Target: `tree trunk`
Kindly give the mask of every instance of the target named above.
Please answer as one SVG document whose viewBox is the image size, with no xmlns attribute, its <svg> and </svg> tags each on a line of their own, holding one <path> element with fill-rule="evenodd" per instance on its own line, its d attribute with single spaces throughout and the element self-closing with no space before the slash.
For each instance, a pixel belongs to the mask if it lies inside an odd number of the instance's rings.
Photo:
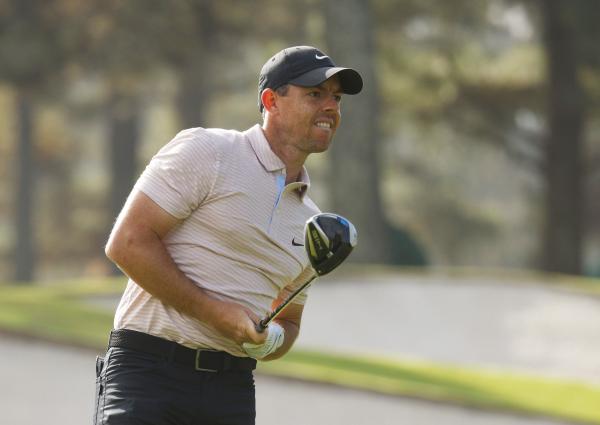
<svg viewBox="0 0 600 425">
<path fill-rule="evenodd" d="M 17 96 L 18 136 L 18 172 L 16 196 L 16 212 L 15 275 L 16 282 L 28 282 L 34 279 L 35 272 L 35 257 L 33 235 L 33 206 L 35 183 L 35 171 L 33 153 L 33 107 L 30 95 L 25 89 L 19 89 Z"/>
<path fill-rule="evenodd" d="M 139 142 L 139 112 L 137 102 L 128 96 L 116 95 L 111 104 L 109 115 L 110 155 L 111 182 L 110 189 L 110 203 L 111 223 L 121 210 L 135 182 L 137 175 L 137 149 Z"/>
<path fill-rule="evenodd" d="M 205 83 L 209 78 L 210 73 L 206 68 L 200 64 L 196 64 L 197 61 L 193 61 L 187 68 L 179 73 L 179 86 L 175 101 L 177 110 L 182 128 L 203 127 L 209 127 L 206 121 L 206 107 L 212 94 L 209 85 Z M 199 75 L 207 75 L 200 78 Z"/>
<path fill-rule="evenodd" d="M 217 25 L 218 19 L 215 12 L 216 2 L 194 2 L 191 7 L 194 15 L 198 33 L 198 37 L 194 54 L 188 57 L 177 67 L 180 71 L 178 75 L 179 85 L 175 101 L 182 128 L 203 127 L 210 127 L 206 121 L 207 110 L 212 95 L 213 86 L 212 82 L 215 75 L 219 74 L 213 63 L 219 52 L 217 34 L 219 34 L 219 29 Z"/>
<path fill-rule="evenodd" d="M 546 173 L 545 224 L 543 235 L 542 266 L 545 271 L 580 274 L 582 265 L 582 216 L 584 208 L 584 200 L 582 190 L 582 142 L 584 122 L 584 102 L 582 90 L 577 76 L 578 60 L 575 50 L 575 23 L 569 19 L 573 14 L 569 13 L 570 3 L 557 0 L 543 0 L 542 5 L 542 13 L 544 25 L 544 40 L 547 58 L 547 68 L 549 88 L 547 109 L 548 121 L 548 133 L 546 141 L 546 155 L 545 159 Z"/>
<path fill-rule="evenodd" d="M 334 211 L 348 217 L 357 227 L 360 241 L 351 259 L 357 261 L 385 263 L 392 259 L 390 228 L 382 210 L 381 196 L 379 191 L 380 169 L 378 154 L 380 136 L 378 124 L 379 104 L 377 81 L 374 69 L 374 54 L 371 10 L 367 1 L 359 0 L 334 0 L 325 2 L 327 52 L 339 66 L 347 66 L 357 69 L 362 75 L 364 82 L 363 92 L 356 96 L 346 96 L 342 102 L 342 123 L 336 134 L 331 150 L 329 189 Z"/>
</svg>

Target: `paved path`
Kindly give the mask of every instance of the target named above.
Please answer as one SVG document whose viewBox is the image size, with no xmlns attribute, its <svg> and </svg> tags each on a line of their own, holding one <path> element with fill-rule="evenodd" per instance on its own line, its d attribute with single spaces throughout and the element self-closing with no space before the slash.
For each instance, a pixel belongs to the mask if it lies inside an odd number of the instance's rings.
<svg viewBox="0 0 600 425">
<path fill-rule="evenodd" d="M 527 418 L 473 410 L 412 400 L 391 398 L 347 390 L 258 376 L 256 380 L 257 390 L 257 425 L 300 425 L 313 424 L 342 425 L 364 425 L 371 424 L 388 425 L 407 424 L 432 425 L 548 425 L 557 423 L 542 419 Z M 91 424 L 94 386 L 94 354 L 87 350 L 81 350 L 0 335 L 0 400 L 1 424 L 6 425 L 74 425 Z"/>
<path fill-rule="evenodd" d="M 358 277 L 317 283 L 312 287 L 303 318 L 302 330 L 296 346 L 323 348 L 345 352 L 372 352 L 394 357 L 426 359 L 438 362 L 509 369 L 564 378 L 570 378 L 600 384 L 600 299 L 534 283 L 518 284 L 479 279 L 455 279 L 427 276 L 392 276 L 375 278 L 370 277 L 368 282 Z"/>
</svg>

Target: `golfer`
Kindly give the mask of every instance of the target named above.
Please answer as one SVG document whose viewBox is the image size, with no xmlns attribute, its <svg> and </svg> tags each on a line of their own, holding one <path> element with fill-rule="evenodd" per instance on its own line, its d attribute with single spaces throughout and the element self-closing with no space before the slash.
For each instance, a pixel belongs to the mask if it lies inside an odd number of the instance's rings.
<svg viewBox="0 0 600 425">
<path fill-rule="evenodd" d="M 356 94 L 362 90 L 362 78 L 354 69 L 337 67 L 329 56 L 314 47 L 300 46 L 283 49 L 266 62 L 259 76 L 258 103 L 264 121 L 245 131 L 196 128 L 181 131 L 153 157 L 135 185 L 112 230 L 105 253 L 130 279 L 117 309 L 106 355 L 97 361 L 97 384 L 95 424 L 227 424 L 246 425 L 255 423 L 255 397 L 253 375 L 257 360 L 273 360 L 287 353 L 298 335 L 306 295 L 301 295 L 262 332 L 257 332 L 255 325 L 270 310 L 314 274 L 302 245 L 304 221 L 320 211 L 308 196 L 309 180 L 304 164 L 309 154 L 327 151 L 340 121 L 341 94 Z"/>
</svg>

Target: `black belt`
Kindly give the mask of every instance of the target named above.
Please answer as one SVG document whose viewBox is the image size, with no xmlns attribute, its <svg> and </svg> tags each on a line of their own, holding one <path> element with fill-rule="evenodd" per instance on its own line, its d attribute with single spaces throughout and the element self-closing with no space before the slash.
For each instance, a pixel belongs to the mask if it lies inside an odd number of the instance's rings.
<svg viewBox="0 0 600 425">
<path fill-rule="evenodd" d="M 248 371 L 256 369 L 256 360 L 248 357 L 237 357 L 221 351 L 203 350 L 198 350 L 186 347 L 174 342 L 141 332 L 125 329 L 120 329 L 111 331 L 109 342 L 109 347 L 117 347 L 130 349 L 159 356 L 167 359 L 171 359 L 177 363 L 199 371 L 219 372 L 220 371 Z"/>
</svg>

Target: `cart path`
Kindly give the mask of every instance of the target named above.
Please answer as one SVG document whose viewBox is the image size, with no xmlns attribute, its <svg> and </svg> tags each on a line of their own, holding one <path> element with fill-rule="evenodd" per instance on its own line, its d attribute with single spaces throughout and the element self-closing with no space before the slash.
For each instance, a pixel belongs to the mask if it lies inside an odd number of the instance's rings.
<svg viewBox="0 0 600 425">
<path fill-rule="evenodd" d="M 509 283 L 487 279 L 452 279 L 445 277 L 395 275 L 364 280 L 358 277 L 324 281 L 312 286 L 303 317 L 301 333 L 296 343 L 297 347 L 333 350 L 345 353 L 352 352 L 381 354 L 395 358 L 411 358 L 458 365 L 490 367 L 600 384 L 600 298 L 583 295 L 538 283 Z"/>
</svg>

